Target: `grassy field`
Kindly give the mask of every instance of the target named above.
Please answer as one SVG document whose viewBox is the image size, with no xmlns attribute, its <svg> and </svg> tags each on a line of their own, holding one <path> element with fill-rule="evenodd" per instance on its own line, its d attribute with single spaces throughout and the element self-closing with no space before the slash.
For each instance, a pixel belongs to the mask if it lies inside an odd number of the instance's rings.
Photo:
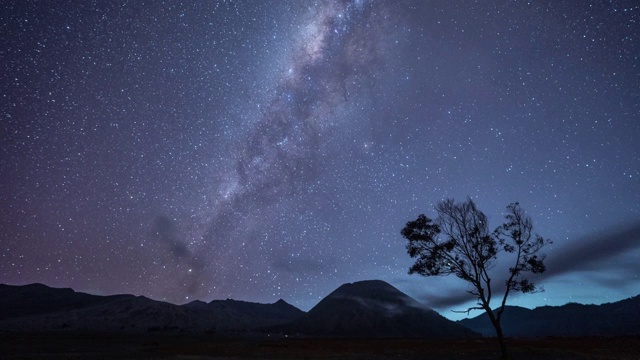
<svg viewBox="0 0 640 360">
<path fill-rule="evenodd" d="M 0 358 L 9 360 L 24 359 L 176 359 L 193 360 L 216 359 L 425 359 L 498 359 L 497 345 L 493 339 L 439 341 L 412 339 L 303 339 L 260 337 L 231 338 L 208 335 L 170 335 L 166 334 L 146 335 L 50 334 L 0 334 Z M 519 360 L 538 359 L 630 359 L 640 360 L 640 338 L 627 337 L 623 338 L 555 338 L 533 339 L 510 339 L 509 344 L 512 357 Z"/>
</svg>

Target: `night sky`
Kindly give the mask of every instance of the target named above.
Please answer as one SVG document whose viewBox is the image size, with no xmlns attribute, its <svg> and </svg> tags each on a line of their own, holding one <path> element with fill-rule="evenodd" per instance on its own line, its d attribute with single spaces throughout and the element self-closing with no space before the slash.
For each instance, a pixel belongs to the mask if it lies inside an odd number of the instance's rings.
<svg viewBox="0 0 640 360">
<path fill-rule="evenodd" d="M 288 301 L 306 311 L 342 283 L 381 278 L 453 319 L 450 309 L 464 309 L 471 303 L 465 284 L 453 278 L 426 278 L 406 274 L 411 262 L 399 231 L 421 212 L 435 218 L 433 206 L 443 198 L 473 199 L 495 227 L 502 222 L 506 205 L 517 200 L 532 217 L 535 231 L 555 242 L 546 248 L 548 272 L 538 280 L 546 292 L 512 298 L 511 304 L 530 307 L 571 302 L 596 303 L 616 301 L 640 293 L 640 9 L 638 1 L 344 1 L 4 1 L 0 20 L 0 282 L 12 284 L 40 283 L 98 294 L 130 293 L 175 303 L 228 298 L 260 302 Z"/>
</svg>

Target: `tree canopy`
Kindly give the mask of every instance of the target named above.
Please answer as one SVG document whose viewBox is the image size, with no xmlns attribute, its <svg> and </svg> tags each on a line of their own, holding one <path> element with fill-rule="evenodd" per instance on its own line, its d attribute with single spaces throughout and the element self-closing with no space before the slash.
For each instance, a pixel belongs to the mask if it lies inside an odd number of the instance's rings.
<svg viewBox="0 0 640 360">
<path fill-rule="evenodd" d="M 469 198 L 460 204 L 451 199 L 443 200 L 436 205 L 437 218 L 433 220 L 421 213 L 416 220 L 407 222 L 400 234 L 409 241 L 406 246 L 408 254 L 417 261 L 408 269 L 410 274 L 416 273 L 425 276 L 443 276 L 452 274 L 472 285 L 468 292 L 476 297 L 478 305 L 467 310 L 479 309 L 486 311 L 496 330 L 503 357 L 507 356 L 500 322 L 510 291 L 528 293 L 536 291 L 537 287 L 526 275 L 530 273 L 537 274 L 545 271 L 544 258 L 540 251 L 544 245 L 552 242 L 533 232 L 533 222 L 517 202 L 508 205 L 504 223 L 490 232 L 486 215 L 478 209 L 474 201 Z M 492 269 L 497 265 L 498 255 L 502 252 L 514 255 L 505 257 L 507 261 L 512 261 L 507 273 L 500 305 L 495 311 L 491 307 L 491 302 L 497 290 L 503 290 L 492 285 Z"/>
</svg>

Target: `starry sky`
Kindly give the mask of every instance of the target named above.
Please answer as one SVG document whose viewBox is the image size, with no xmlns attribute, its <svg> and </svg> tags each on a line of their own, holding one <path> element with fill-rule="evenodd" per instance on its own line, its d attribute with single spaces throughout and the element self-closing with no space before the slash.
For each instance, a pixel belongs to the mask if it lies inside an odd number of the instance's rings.
<svg viewBox="0 0 640 360">
<path fill-rule="evenodd" d="M 571 302 L 598 303 L 614 301 L 640 294 L 640 5 L 635 1 L 390 1 L 350 0 L 322 1 L 41 1 L 3 0 L 0 28 L 0 282 L 12 284 L 40 283 L 98 294 L 130 293 L 176 303 L 227 298 L 270 303 L 282 298 L 306 311 L 342 283 L 381 278 L 453 319 L 451 311 L 472 305 L 465 284 L 454 278 L 426 278 L 406 274 L 411 262 L 399 230 L 421 212 L 435 218 L 433 206 L 443 198 L 472 198 L 489 217 L 491 229 L 502 222 L 506 205 L 517 200 L 533 219 L 535 231 L 555 242 L 546 247 L 548 273 L 537 279 L 546 291 L 512 298 L 511 304 L 530 307 Z"/>
</svg>

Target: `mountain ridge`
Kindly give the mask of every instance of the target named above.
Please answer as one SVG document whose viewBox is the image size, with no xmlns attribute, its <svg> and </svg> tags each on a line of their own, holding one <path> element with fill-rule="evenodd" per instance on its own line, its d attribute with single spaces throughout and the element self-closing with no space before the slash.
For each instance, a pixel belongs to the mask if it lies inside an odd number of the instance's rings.
<svg viewBox="0 0 640 360">
<path fill-rule="evenodd" d="M 286 333 L 320 337 L 367 337 L 371 338 L 386 337 L 462 338 L 479 336 L 477 334 L 443 317 L 433 310 L 428 308 L 391 285 L 383 281 L 377 280 L 367 280 L 351 283 L 343 284 L 324 298 L 297 321 L 285 326 L 282 331 Z"/>
<path fill-rule="evenodd" d="M 208 332 L 254 332 L 266 327 L 273 326 L 294 320 L 304 312 L 282 300 L 273 304 L 263 304 L 231 300 L 217 300 L 207 303 L 197 300 L 181 306 L 140 296 L 126 294 L 102 296 L 83 293 L 67 288 L 54 288 L 41 284 L 13 285 L 0 284 L 0 331 L 20 332 L 80 331 L 103 332 L 136 332 L 159 331 Z"/>
<path fill-rule="evenodd" d="M 513 306 L 506 306 L 502 320 L 502 326 L 505 336 L 518 337 L 537 337 L 548 336 L 571 337 L 596 336 L 640 336 L 640 305 L 640 295 L 621 300 L 598 305 L 590 304 L 569 303 L 559 306 L 543 306 L 532 309 Z M 473 318 L 460 320 L 458 323 L 486 336 L 495 336 L 495 331 L 489 320 L 487 315 L 484 313 Z"/>
<path fill-rule="evenodd" d="M 103 296 L 77 292 L 69 288 L 53 288 L 43 284 L 11 285 L 0 284 L 0 332 L 147 332 L 152 331 L 175 332 L 203 332 L 221 334 L 276 334 L 311 337 L 375 338 L 382 337 L 464 338 L 478 336 L 496 336 L 486 314 L 453 322 L 382 280 L 366 280 L 341 285 L 325 297 L 306 313 L 281 299 L 273 303 L 265 304 L 230 299 L 206 301 L 195 300 L 181 306 L 140 296 L 121 294 Z M 546 306 L 530 309 L 507 305 L 502 322 L 505 335 L 512 337 L 532 337 L 555 336 L 569 337 L 592 336 L 640 336 L 640 295 L 619 301 L 599 305 L 571 303 L 560 306 Z"/>
<path fill-rule="evenodd" d="M 307 313 L 281 299 L 271 304 L 263 304 L 231 299 L 206 302 L 197 300 L 181 305 L 153 300 L 143 296 L 125 295 L 98 296 L 79 292 L 66 288 L 52 288 L 42 284 L 32 284 L 20 286 L 6 285 L 0 287 L 0 314 L 0 331 L 19 332 L 145 332 L 153 331 L 170 332 L 201 332 L 225 334 L 296 334 L 304 336 L 336 337 L 469 337 L 477 334 L 441 316 L 384 281 L 372 280 L 341 285 Z M 338 325 L 327 323 L 327 318 L 340 321 Z"/>
</svg>

